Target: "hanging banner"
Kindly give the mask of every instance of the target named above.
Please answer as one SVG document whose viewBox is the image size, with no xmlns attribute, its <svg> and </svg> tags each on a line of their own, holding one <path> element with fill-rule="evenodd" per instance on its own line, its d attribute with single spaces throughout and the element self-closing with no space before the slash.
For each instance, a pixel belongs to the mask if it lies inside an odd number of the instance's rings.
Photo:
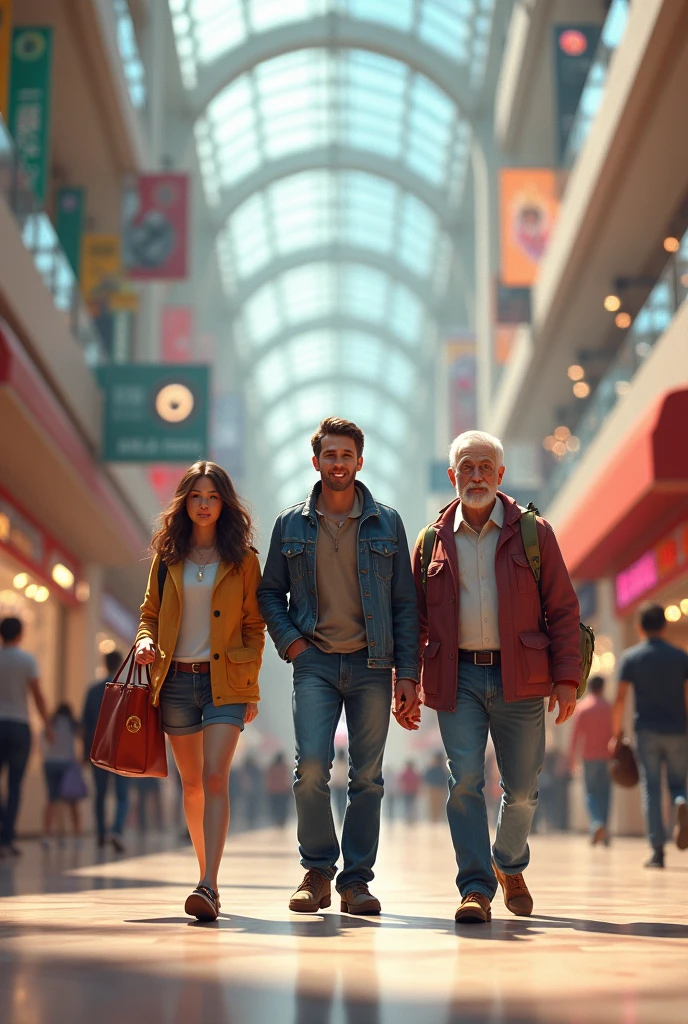
<svg viewBox="0 0 688 1024">
<path fill-rule="evenodd" d="M 10 73 L 11 49 L 12 19 L 12 12 L 13 0 L 0 0 L 0 116 L 6 123 L 8 119 L 9 83 Z"/>
<path fill-rule="evenodd" d="M 587 78 L 593 63 L 601 32 L 601 26 L 597 24 L 554 25 L 554 44 L 556 99 L 556 125 L 558 156 L 559 164 L 563 162 L 567 144 Z"/>
<path fill-rule="evenodd" d="M 47 189 L 50 149 L 52 29 L 48 27 L 23 27 L 13 29 L 12 38 L 9 106 L 9 130 L 14 139 L 20 161 L 27 176 L 28 182 L 39 203 L 44 206 Z"/>
<path fill-rule="evenodd" d="M 450 440 L 467 430 L 476 429 L 477 423 L 476 379 L 476 345 L 475 338 L 471 333 L 448 339 L 446 343 L 446 356 L 449 393 L 449 412 Z"/>
<path fill-rule="evenodd" d="M 84 188 L 64 187 L 58 191 L 56 199 L 56 231 L 61 245 L 74 271 L 76 278 L 80 280 L 81 252 L 83 227 L 85 204 L 85 192 Z"/>
<path fill-rule="evenodd" d="M 188 277 L 188 199 L 189 187 L 188 176 L 183 174 L 139 175 L 133 188 L 125 191 L 123 202 L 123 259 L 127 274 L 131 279 L 156 280 L 180 280 Z"/>
<path fill-rule="evenodd" d="M 193 309 L 189 306 L 167 306 L 162 308 L 161 317 L 161 358 L 164 363 L 183 363 L 192 361 L 193 341 Z"/>
<path fill-rule="evenodd" d="M 508 287 L 530 287 L 535 283 L 543 256 L 547 248 L 558 210 L 558 203 L 555 172 L 545 169 L 511 168 L 500 170 L 501 244 L 501 282 Z"/>
</svg>

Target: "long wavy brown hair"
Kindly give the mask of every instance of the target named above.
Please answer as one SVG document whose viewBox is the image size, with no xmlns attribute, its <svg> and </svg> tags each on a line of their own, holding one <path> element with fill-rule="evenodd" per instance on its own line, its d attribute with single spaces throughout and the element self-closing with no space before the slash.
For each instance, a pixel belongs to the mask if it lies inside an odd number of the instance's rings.
<svg viewBox="0 0 688 1024">
<path fill-rule="evenodd" d="M 212 461 L 200 460 L 190 467 L 179 482 L 174 496 L 160 518 L 161 525 L 152 538 L 151 547 L 167 565 L 172 565 L 181 562 L 187 557 L 191 545 L 192 523 L 186 508 L 187 498 L 200 477 L 207 476 L 211 478 L 222 501 L 223 507 L 216 524 L 216 547 L 223 563 L 239 565 L 249 550 L 253 548 L 253 527 L 249 514 L 242 504 L 227 471 Z"/>
</svg>

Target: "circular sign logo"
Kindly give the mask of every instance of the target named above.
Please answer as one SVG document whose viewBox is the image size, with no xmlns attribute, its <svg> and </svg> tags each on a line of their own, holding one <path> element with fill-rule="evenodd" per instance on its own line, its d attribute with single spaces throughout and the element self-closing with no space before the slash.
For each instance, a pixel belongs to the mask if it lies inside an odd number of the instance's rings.
<svg viewBox="0 0 688 1024">
<path fill-rule="evenodd" d="M 31 62 L 39 60 L 44 54 L 46 50 L 46 40 L 44 35 L 40 32 L 28 30 L 19 34 L 15 42 L 15 54 L 18 59 L 27 62 Z"/>
<path fill-rule="evenodd" d="M 135 734 L 139 732 L 142 726 L 141 720 L 136 716 L 130 716 L 126 721 L 126 727 L 129 732 Z"/>
<path fill-rule="evenodd" d="M 569 56 L 575 57 L 584 55 L 588 47 L 587 39 L 584 33 L 575 29 L 569 29 L 561 33 L 559 40 L 559 44 L 562 51 Z"/>
<path fill-rule="evenodd" d="M 186 385 L 175 383 L 164 386 L 156 395 L 155 404 L 156 411 L 162 420 L 169 423 L 180 423 L 187 419 L 194 409 L 195 401 L 193 393 Z"/>
</svg>

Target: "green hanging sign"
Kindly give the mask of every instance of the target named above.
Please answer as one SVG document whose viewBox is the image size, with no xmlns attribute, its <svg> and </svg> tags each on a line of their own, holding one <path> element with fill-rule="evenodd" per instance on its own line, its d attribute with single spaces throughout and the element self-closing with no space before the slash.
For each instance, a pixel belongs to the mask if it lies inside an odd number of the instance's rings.
<svg viewBox="0 0 688 1024">
<path fill-rule="evenodd" d="M 77 280 L 80 280 L 80 269 L 85 200 L 85 192 L 84 188 L 64 187 L 58 190 L 56 201 L 56 231 L 61 245 L 71 265 Z"/>
<path fill-rule="evenodd" d="M 45 203 L 47 187 L 50 153 L 52 41 L 52 29 L 48 27 L 31 27 L 15 27 L 12 37 L 9 113 L 9 128 L 15 142 L 20 162 L 28 178 L 29 185 L 41 206 Z"/>
</svg>

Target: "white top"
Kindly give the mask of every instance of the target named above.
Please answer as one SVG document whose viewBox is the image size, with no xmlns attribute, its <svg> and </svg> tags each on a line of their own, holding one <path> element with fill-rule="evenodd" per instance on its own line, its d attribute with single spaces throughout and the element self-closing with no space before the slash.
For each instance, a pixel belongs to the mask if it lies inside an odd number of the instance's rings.
<svg viewBox="0 0 688 1024">
<path fill-rule="evenodd" d="M 15 646 L 2 646 L 0 650 L 0 720 L 29 723 L 28 695 L 30 682 L 38 677 L 39 673 L 35 657 Z"/>
<path fill-rule="evenodd" d="M 496 548 L 504 521 L 504 505 L 498 496 L 490 517 L 479 536 L 463 518 L 463 503 L 459 504 L 455 517 L 454 528 L 460 577 L 459 634 L 459 648 L 469 650 L 501 650 L 498 614 L 498 597 L 495 567 Z"/>
<path fill-rule="evenodd" d="M 178 661 L 187 662 L 201 662 L 210 660 L 210 628 L 212 593 L 219 563 L 211 563 L 206 566 L 202 581 L 197 579 L 198 565 L 186 559 L 183 570 L 183 588 L 182 615 L 179 632 L 173 658 Z"/>
</svg>

